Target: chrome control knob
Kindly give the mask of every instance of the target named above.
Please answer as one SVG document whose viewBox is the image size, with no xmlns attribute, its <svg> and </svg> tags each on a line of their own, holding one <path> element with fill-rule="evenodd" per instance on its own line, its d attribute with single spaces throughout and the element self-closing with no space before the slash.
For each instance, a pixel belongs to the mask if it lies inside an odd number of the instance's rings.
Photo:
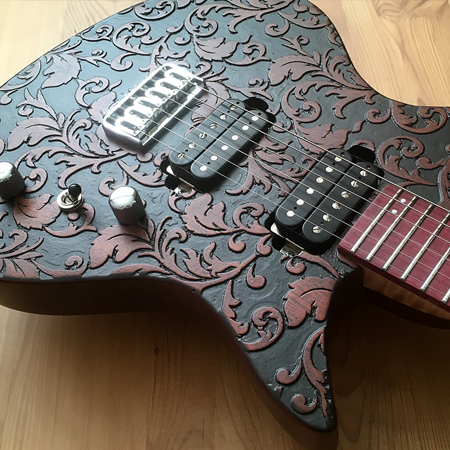
<svg viewBox="0 0 450 450">
<path fill-rule="evenodd" d="M 23 190 L 25 186 L 24 180 L 16 167 L 12 164 L 8 162 L 0 162 L 0 196 L 4 199 L 11 199 L 15 197 L 20 194 Z"/>
<path fill-rule="evenodd" d="M 126 225 L 134 224 L 140 220 L 145 213 L 145 207 L 136 189 L 129 186 L 124 186 L 116 189 L 112 192 L 109 198 L 109 203 L 117 219 L 121 224 Z"/>
</svg>

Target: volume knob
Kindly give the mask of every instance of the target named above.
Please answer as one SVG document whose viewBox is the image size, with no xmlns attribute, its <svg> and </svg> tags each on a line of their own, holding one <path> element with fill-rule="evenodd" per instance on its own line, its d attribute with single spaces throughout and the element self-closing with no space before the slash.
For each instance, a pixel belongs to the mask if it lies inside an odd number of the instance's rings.
<svg viewBox="0 0 450 450">
<path fill-rule="evenodd" d="M 0 162 L 0 197 L 7 199 L 11 199 L 15 197 L 20 194 L 23 190 L 25 186 L 24 180 L 16 167 L 12 164 L 8 162 Z"/>
<path fill-rule="evenodd" d="M 118 221 L 124 225 L 129 225 L 138 222 L 143 216 L 145 212 L 145 207 L 136 189 L 129 186 L 125 186 L 116 189 L 110 194 L 109 201 L 110 205 Z"/>
</svg>

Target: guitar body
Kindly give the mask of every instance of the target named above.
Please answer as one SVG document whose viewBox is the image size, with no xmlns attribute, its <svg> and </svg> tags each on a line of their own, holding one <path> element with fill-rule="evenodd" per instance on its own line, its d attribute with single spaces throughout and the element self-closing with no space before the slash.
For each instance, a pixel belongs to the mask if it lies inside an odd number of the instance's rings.
<svg viewBox="0 0 450 450">
<path fill-rule="evenodd" d="M 347 149 L 357 144 L 372 151 L 386 178 L 449 209 L 448 112 L 444 109 L 405 105 L 383 97 L 368 86 L 355 71 L 331 22 L 310 2 L 201 2 L 180 1 L 140 4 L 104 20 L 50 51 L 0 88 L 0 161 L 12 162 L 25 178 L 25 191 L 12 200 L 0 200 L 0 273 L 9 308 L 45 314 L 75 314 L 143 310 L 159 308 L 188 313 L 222 331 L 252 370 L 275 415 L 293 432 L 318 431 L 315 447 L 336 443 L 336 423 L 326 353 L 327 324 L 338 310 L 358 300 L 363 292 L 361 271 L 337 253 L 337 242 L 320 256 L 303 251 L 295 255 L 283 254 L 274 248 L 267 220 L 275 209 L 327 149 Z M 210 189 L 175 192 L 165 185 L 164 161 L 185 131 L 179 122 L 144 151 L 123 148 L 107 136 L 101 124 L 107 111 L 150 73 L 165 63 L 179 64 L 203 79 L 210 95 L 204 95 L 186 116 L 193 125 L 227 99 L 259 98 L 265 101 L 281 127 L 273 127 L 220 183 Z M 135 225 L 120 225 L 109 207 L 108 198 L 115 188 L 127 185 L 136 188 L 146 205 L 146 218 Z M 82 186 L 85 200 L 81 208 L 68 213 L 61 211 L 55 199 L 73 182 Z"/>
</svg>

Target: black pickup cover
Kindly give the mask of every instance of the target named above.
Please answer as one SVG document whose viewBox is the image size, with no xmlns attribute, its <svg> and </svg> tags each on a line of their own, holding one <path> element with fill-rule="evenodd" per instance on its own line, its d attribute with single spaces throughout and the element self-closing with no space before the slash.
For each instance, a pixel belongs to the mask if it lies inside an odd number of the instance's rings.
<svg viewBox="0 0 450 450">
<path fill-rule="evenodd" d="M 246 106 L 243 102 L 234 99 L 224 103 L 203 121 L 169 153 L 169 163 L 174 175 L 182 179 L 197 188 L 204 190 L 210 188 L 227 170 L 238 158 L 244 154 L 249 147 L 257 142 L 259 133 L 268 125 L 267 114 L 259 110 L 246 111 Z"/>
<path fill-rule="evenodd" d="M 280 205 L 273 216 L 277 234 L 291 241 L 312 253 L 323 253 L 332 243 L 370 195 L 378 181 L 379 169 L 372 164 L 364 161 L 355 162 L 355 157 L 348 152 L 340 150 L 333 150 L 324 155 L 299 184 Z"/>
</svg>

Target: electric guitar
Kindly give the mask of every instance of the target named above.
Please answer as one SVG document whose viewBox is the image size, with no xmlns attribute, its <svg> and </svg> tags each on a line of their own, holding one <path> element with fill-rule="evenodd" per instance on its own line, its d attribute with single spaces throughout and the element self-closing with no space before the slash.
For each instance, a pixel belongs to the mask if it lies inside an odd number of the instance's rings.
<svg viewBox="0 0 450 450">
<path fill-rule="evenodd" d="M 100 23 L 67 41 L 27 68 L 1 88 L 0 133 L 1 188 L 0 231 L 3 242 L 0 252 L 2 286 L 14 292 L 12 307 L 28 311 L 60 314 L 147 309 L 153 307 L 182 308 L 205 316 L 230 335 L 258 377 L 278 416 L 332 436 L 336 425 L 325 355 L 326 324 L 343 299 L 356 298 L 362 291 L 361 275 L 353 260 L 392 281 L 412 298 L 445 318 L 449 291 L 448 274 L 446 134 L 447 110 L 440 108 L 419 108 L 391 101 L 374 92 L 355 72 L 330 21 L 308 2 L 273 2 L 264 6 L 234 2 L 140 4 Z M 136 290 L 132 296 L 114 295 L 130 277 Z M 71 283 L 64 298 L 48 295 L 62 283 Z M 86 295 L 92 284 L 101 286 L 99 297 Z"/>
</svg>

